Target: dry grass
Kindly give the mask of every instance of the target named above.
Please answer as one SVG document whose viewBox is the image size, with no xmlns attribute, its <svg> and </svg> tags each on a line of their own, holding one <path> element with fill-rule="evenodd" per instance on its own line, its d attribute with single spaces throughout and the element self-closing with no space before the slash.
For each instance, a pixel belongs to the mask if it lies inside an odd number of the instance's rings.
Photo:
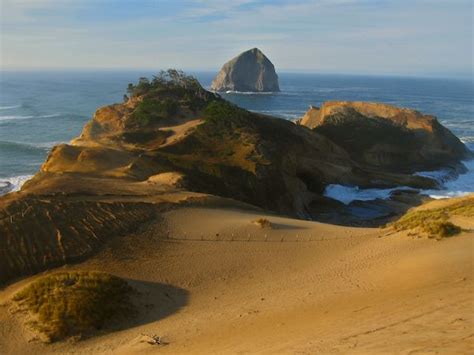
<svg viewBox="0 0 474 355">
<path fill-rule="evenodd" d="M 257 225 L 261 228 L 272 228 L 272 224 L 271 223 L 268 219 L 264 218 L 260 218 L 252 222 Z"/>
<path fill-rule="evenodd" d="M 396 221 L 387 225 L 397 231 L 414 230 L 426 235 L 431 238 L 437 238 L 439 239 L 453 236 L 458 234 L 463 230 L 458 226 L 448 221 L 451 216 L 457 216 L 474 217 L 474 199 L 467 199 L 450 205 L 445 207 L 427 210 L 417 210 L 409 212 Z"/>
<path fill-rule="evenodd" d="M 124 280 L 106 273 L 96 272 L 61 272 L 45 276 L 35 281 L 15 295 L 13 300 L 19 304 L 20 308 L 28 311 L 35 320 L 31 322 L 33 328 L 46 336 L 48 341 L 55 341 L 67 336 L 84 335 L 105 326 L 108 320 L 132 314 L 134 309 L 130 299 L 132 288 Z"/>
</svg>

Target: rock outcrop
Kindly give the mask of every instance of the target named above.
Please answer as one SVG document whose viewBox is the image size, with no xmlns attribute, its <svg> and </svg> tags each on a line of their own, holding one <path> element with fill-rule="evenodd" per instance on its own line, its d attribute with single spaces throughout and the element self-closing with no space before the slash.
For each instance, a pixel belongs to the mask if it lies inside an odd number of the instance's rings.
<svg viewBox="0 0 474 355">
<path fill-rule="evenodd" d="M 470 153 L 461 141 L 448 130 L 440 124 L 434 116 L 426 115 L 414 110 L 378 103 L 337 101 L 324 103 L 321 108 L 311 107 L 298 123 L 326 137 L 349 153 L 352 159 L 364 165 L 388 171 L 411 173 L 423 170 L 431 170 L 458 164 L 460 160 L 469 157 Z"/>
<path fill-rule="evenodd" d="M 225 64 L 212 82 L 211 90 L 221 92 L 230 91 L 253 92 L 276 92 L 280 91 L 279 87 L 278 78 L 274 66 L 268 58 L 256 47 L 242 53 Z"/>
</svg>

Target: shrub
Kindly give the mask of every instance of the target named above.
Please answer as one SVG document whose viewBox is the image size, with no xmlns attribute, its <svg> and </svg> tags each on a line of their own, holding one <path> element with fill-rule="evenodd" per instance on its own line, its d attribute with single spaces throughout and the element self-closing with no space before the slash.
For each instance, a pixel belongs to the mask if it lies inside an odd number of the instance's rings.
<svg viewBox="0 0 474 355">
<path fill-rule="evenodd" d="M 37 317 L 36 321 L 32 323 L 33 327 L 46 336 L 51 342 L 65 337 L 89 332 L 95 329 L 101 329 L 109 320 L 117 317 L 129 315 L 134 309 L 130 298 L 132 289 L 124 280 L 106 273 L 96 272 L 64 272 L 56 273 L 39 278 L 20 291 L 12 299 L 31 314 Z"/>
<path fill-rule="evenodd" d="M 179 107 L 177 102 L 169 98 L 166 98 L 162 103 L 161 112 L 164 116 L 169 117 L 170 117 L 174 115 L 178 112 L 178 107 Z"/>
<path fill-rule="evenodd" d="M 128 84 L 127 91 L 131 96 L 138 96 L 142 95 L 147 92 L 152 88 L 152 86 L 148 78 L 144 77 L 140 77 L 137 85 L 134 85 L 131 83 Z"/>
<path fill-rule="evenodd" d="M 212 102 L 205 108 L 204 115 L 207 121 L 211 121 L 231 119 L 236 122 L 238 122 L 248 117 L 249 117 L 249 112 L 229 102 L 223 100 L 218 102 L 217 100 Z"/>
<path fill-rule="evenodd" d="M 138 84 L 129 84 L 127 90 L 131 98 L 141 97 L 141 102 L 139 102 L 131 115 L 131 119 L 129 122 L 133 125 L 145 126 L 150 124 L 157 119 L 171 117 L 179 112 L 182 107 L 186 112 L 186 107 L 191 111 L 196 112 L 206 107 L 211 102 L 219 99 L 218 95 L 206 91 L 194 77 L 186 75 L 184 72 L 173 69 L 169 69 L 166 71 L 162 71 L 151 80 L 144 78 L 140 78 Z"/>
<path fill-rule="evenodd" d="M 430 223 L 425 226 L 426 231 L 432 236 L 436 236 L 441 238 L 450 237 L 458 234 L 462 231 L 460 227 L 450 222 L 440 222 L 436 221 L 431 223 Z"/>
<path fill-rule="evenodd" d="M 165 91 L 171 93 L 173 92 L 178 95 L 181 96 L 186 93 L 190 93 L 203 99 L 204 99 L 216 96 L 203 89 L 199 82 L 195 77 L 187 75 L 182 71 L 174 69 L 169 69 L 166 71 L 161 71 L 150 80 L 141 76 L 137 85 L 130 83 L 127 88 L 127 92 L 133 97 L 144 95 L 153 92 Z"/>
<path fill-rule="evenodd" d="M 132 115 L 134 122 L 141 126 L 145 126 L 150 124 L 154 120 L 161 118 L 162 108 L 162 104 L 158 100 L 152 99 L 145 99 L 138 104 L 134 111 Z"/>
</svg>

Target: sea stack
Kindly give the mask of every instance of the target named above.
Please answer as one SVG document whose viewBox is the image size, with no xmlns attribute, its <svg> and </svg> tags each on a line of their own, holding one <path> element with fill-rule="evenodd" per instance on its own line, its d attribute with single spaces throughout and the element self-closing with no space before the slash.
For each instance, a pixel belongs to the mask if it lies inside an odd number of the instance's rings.
<svg viewBox="0 0 474 355">
<path fill-rule="evenodd" d="M 273 63 L 257 48 L 253 48 L 240 54 L 223 65 L 223 67 L 214 79 L 211 86 L 211 90 L 219 92 L 231 91 L 254 92 L 276 92 L 280 91 L 279 87 L 278 78 Z"/>
</svg>

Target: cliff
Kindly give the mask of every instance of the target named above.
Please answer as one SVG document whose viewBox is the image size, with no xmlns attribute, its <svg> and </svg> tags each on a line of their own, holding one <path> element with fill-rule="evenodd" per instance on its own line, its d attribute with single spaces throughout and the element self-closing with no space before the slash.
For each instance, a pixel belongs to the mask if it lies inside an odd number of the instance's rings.
<svg viewBox="0 0 474 355">
<path fill-rule="evenodd" d="M 217 91 L 267 92 L 275 92 L 280 91 L 279 87 L 278 78 L 274 66 L 268 58 L 257 48 L 253 48 L 240 54 L 226 63 L 224 65 L 213 81 L 210 90 Z"/>
<path fill-rule="evenodd" d="M 298 123 L 326 137 L 349 153 L 352 159 L 364 165 L 388 171 L 411 173 L 424 170 L 434 170 L 451 165 L 456 166 L 461 159 L 468 158 L 471 154 L 460 140 L 438 122 L 435 116 L 426 115 L 414 110 L 378 103 L 335 101 L 324 103 L 321 108 L 311 107 Z"/>
</svg>

